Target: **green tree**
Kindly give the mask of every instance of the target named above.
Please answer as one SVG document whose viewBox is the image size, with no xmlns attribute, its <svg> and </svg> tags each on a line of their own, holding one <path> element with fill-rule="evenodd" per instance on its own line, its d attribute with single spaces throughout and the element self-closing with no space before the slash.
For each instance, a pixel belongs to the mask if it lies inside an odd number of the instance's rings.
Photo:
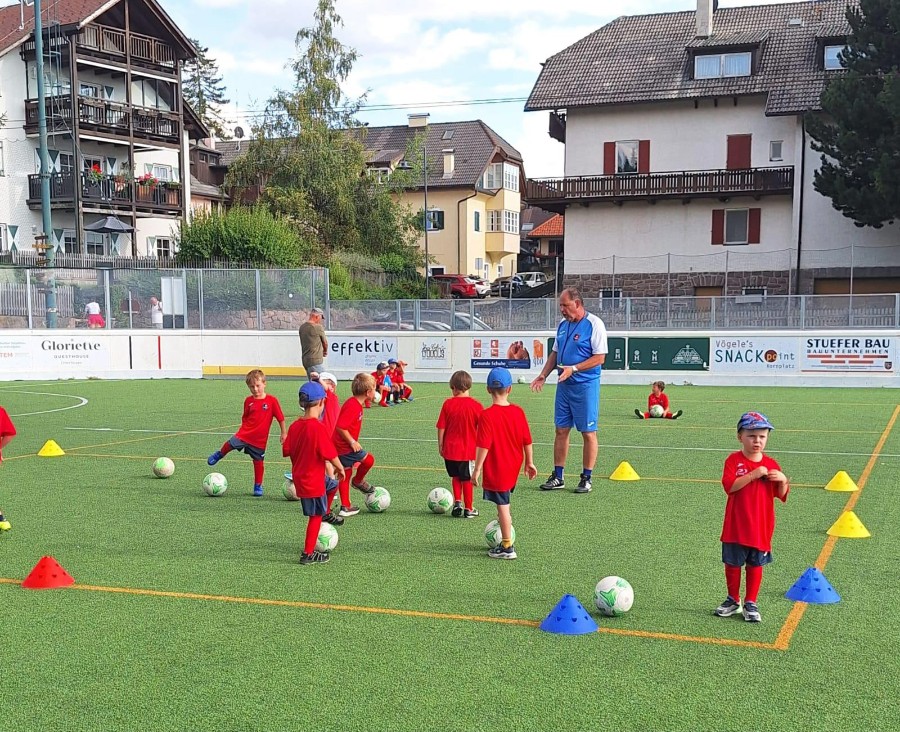
<svg viewBox="0 0 900 732">
<path fill-rule="evenodd" d="M 900 3 L 895 0 L 860 0 L 859 8 L 847 8 L 847 19 L 852 29 L 846 50 L 842 54 L 842 65 L 847 69 L 828 83 L 821 97 L 822 113 L 808 114 L 807 123 L 814 150 L 823 153 L 821 168 L 815 173 L 814 186 L 819 193 L 830 198 L 834 207 L 858 225 L 878 228 L 900 216 L 900 74 Z"/>
<path fill-rule="evenodd" d="M 197 39 L 191 39 L 199 57 L 185 62 L 182 72 L 182 91 L 186 100 L 201 119 L 218 139 L 230 139 L 225 129 L 222 108 L 231 101 L 226 97 L 225 86 L 216 61 L 208 56 L 208 47 L 203 47 Z"/>
</svg>

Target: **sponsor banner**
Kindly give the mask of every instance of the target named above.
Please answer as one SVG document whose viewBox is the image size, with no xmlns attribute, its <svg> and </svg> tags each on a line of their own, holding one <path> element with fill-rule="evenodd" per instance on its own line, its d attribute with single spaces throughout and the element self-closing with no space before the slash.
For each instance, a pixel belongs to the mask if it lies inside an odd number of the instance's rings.
<svg viewBox="0 0 900 732">
<path fill-rule="evenodd" d="M 853 336 L 817 337 L 803 338 L 801 350 L 802 359 L 801 370 L 805 372 L 862 372 L 891 374 L 895 372 L 895 338 L 880 336 Z"/>
<path fill-rule="evenodd" d="M 496 367 L 527 370 L 533 366 L 539 368 L 546 362 L 546 354 L 545 345 L 542 339 L 523 336 L 505 336 L 503 337 L 482 337 L 472 339 L 470 367 L 474 369 L 490 369 Z"/>
<path fill-rule="evenodd" d="M 446 337 L 433 337 L 429 338 L 424 338 L 419 341 L 416 351 L 415 362 L 416 369 L 449 369 L 451 365 L 450 350 L 450 340 Z"/>
<path fill-rule="evenodd" d="M 628 339 L 628 369 L 633 370 L 672 370 L 703 371 L 709 369 L 710 349 L 710 339 L 706 337 L 699 338 L 691 337 L 657 338 L 633 337 Z"/>
<path fill-rule="evenodd" d="M 799 339 L 795 337 L 755 337 L 744 335 L 730 335 L 711 338 L 712 352 L 710 371 L 716 373 L 753 373 L 778 372 L 797 372 L 800 367 L 800 358 L 798 353 Z"/>
<path fill-rule="evenodd" d="M 31 348 L 31 339 L 27 337 L 0 337 L 0 372 L 30 371 L 33 367 Z"/>
<path fill-rule="evenodd" d="M 30 339 L 33 369 L 37 371 L 65 372 L 70 371 L 89 371 L 94 373 L 110 370 L 109 337 L 77 336 L 51 336 L 49 337 L 34 337 Z"/>
<path fill-rule="evenodd" d="M 330 369 L 346 368 L 373 371 L 379 362 L 386 361 L 390 358 L 399 358 L 398 351 L 398 342 L 396 337 L 364 336 L 329 336 L 329 350 L 325 365 Z"/>
<path fill-rule="evenodd" d="M 607 342 L 608 350 L 602 370 L 624 370 L 626 367 L 626 339 L 623 337 L 608 337 Z M 555 341 L 555 337 L 551 337 L 547 339 L 547 352 L 550 352 Z"/>
</svg>

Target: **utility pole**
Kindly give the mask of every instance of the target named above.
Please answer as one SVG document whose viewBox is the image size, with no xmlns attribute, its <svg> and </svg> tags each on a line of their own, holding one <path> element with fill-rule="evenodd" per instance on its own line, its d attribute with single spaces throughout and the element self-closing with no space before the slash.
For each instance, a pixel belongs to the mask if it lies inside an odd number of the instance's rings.
<svg viewBox="0 0 900 732">
<path fill-rule="evenodd" d="M 42 223 L 43 231 L 41 241 L 45 248 L 47 274 L 45 294 L 46 312 L 46 328 L 57 328 L 57 309 L 56 286 L 54 269 L 55 257 L 52 235 L 48 141 L 46 113 L 46 95 L 44 73 L 43 42 L 43 32 L 41 14 L 41 0 L 34 0 L 35 30 L 34 28 L 38 103 L 39 145 Z"/>
</svg>

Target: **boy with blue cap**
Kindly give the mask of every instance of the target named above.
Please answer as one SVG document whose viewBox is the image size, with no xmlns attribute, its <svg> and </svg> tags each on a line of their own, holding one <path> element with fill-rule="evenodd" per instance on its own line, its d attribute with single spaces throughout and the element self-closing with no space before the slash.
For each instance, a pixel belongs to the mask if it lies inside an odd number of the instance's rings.
<svg viewBox="0 0 900 732">
<path fill-rule="evenodd" d="M 473 484 L 482 484 L 484 499 L 496 504 L 502 536 L 502 542 L 487 553 L 490 558 L 507 559 L 516 559 L 517 555 L 512 540 L 512 523 L 510 509 L 510 497 L 515 487 L 524 460 L 525 464 L 524 473 L 531 480 L 538 474 L 533 459 L 533 443 L 527 418 L 522 408 L 508 402 L 513 382 L 511 374 L 505 367 L 495 367 L 488 374 L 487 389 L 492 399 L 492 405 L 483 411 L 479 417 L 476 438 L 476 460 L 472 475 Z"/>
<path fill-rule="evenodd" d="M 312 381 L 299 388 L 299 403 L 304 412 L 290 427 L 283 445 L 283 456 L 291 458 L 292 466 L 291 476 L 304 513 L 308 520 L 303 551 L 300 558 L 300 564 L 324 563 L 330 559 L 328 553 L 315 550 L 323 518 L 328 512 L 325 483 L 326 463 L 330 463 L 339 479 L 344 479 L 344 470 L 330 435 L 320 420 L 326 397 L 325 389 L 317 381 Z"/>
<path fill-rule="evenodd" d="M 724 464 L 722 484 L 728 496 L 721 539 L 728 597 L 714 612 L 718 617 L 728 617 L 741 612 L 746 622 L 761 622 L 761 615 L 756 604 L 764 566 L 772 561 L 771 542 L 775 524 L 774 503 L 775 497 L 785 503 L 790 484 L 776 461 L 764 454 L 769 434 L 774 427 L 764 415 L 758 412 L 747 412 L 741 416 L 737 426 L 737 436 L 742 449 L 729 455 Z M 746 582 L 743 607 L 740 600 L 741 569 L 746 564 Z"/>
</svg>

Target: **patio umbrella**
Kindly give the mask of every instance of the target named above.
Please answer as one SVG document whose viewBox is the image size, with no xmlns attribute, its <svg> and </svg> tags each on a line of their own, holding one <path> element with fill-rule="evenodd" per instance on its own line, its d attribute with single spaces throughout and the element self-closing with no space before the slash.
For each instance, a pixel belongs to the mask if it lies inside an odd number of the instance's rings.
<svg viewBox="0 0 900 732">
<path fill-rule="evenodd" d="M 114 234 L 129 233 L 133 231 L 133 227 L 123 222 L 114 216 L 109 216 L 92 224 L 84 226 L 84 230 L 93 232 Z"/>
</svg>

